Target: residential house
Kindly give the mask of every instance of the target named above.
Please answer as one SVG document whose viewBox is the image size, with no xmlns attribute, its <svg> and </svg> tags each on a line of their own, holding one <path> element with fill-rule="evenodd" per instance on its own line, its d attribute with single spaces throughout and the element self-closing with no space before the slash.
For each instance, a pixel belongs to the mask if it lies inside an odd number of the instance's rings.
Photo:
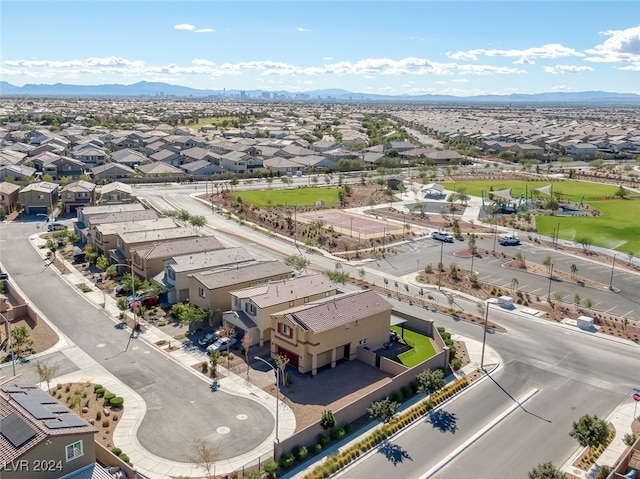
<svg viewBox="0 0 640 479">
<path fill-rule="evenodd" d="M 144 176 L 149 177 L 180 177 L 185 176 L 185 172 L 178 168 L 165 163 L 156 161 L 156 162 L 146 164 L 138 166 L 137 170 L 141 172 Z"/>
<path fill-rule="evenodd" d="M 524 143 L 517 143 L 508 150 L 513 152 L 518 160 L 527 159 L 541 159 L 544 154 L 544 148 L 535 145 Z"/>
<path fill-rule="evenodd" d="M 230 292 L 270 281 L 275 281 L 293 277 L 293 270 L 279 261 L 256 261 L 241 265 L 219 268 L 189 274 L 189 299 L 191 304 L 212 311 L 228 311 L 231 307 L 231 299 Z"/>
<path fill-rule="evenodd" d="M 457 152 L 453 150 L 433 150 L 425 155 L 426 158 L 433 160 L 437 164 L 443 164 L 459 162 L 463 161 L 464 158 Z"/>
<path fill-rule="evenodd" d="M 195 161 L 204 160 L 217 163 L 219 156 L 208 150 L 201 147 L 194 147 L 184 150 L 180 151 L 180 155 L 182 155 L 185 159 L 185 163 L 193 162 Z"/>
<path fill-rule="evenodd" d="M 78 177 L 84 174 L 85 166 L 83 162 L 69 157 L 61 157 L 48 152 L 35 157 L 30 161 L 38 173 L 50 175 L 53 179 L 58 180 L 64 177 Z"/>
<path fill-rule="evenodd" d="M 189 227 L 178 227 L 174 228 L 169 228 L 150 230 L 124 232 L 117 235 L 116 248 L 109 251 L 109 256 L 112 262 L 122 263 L 130 261 L 132 254 L 132 250 L 156 242 L 171 241 L 180 239 L 195 238 L 200 236 L 196 229 Z"/>
<path fill-rule="evenodd" d="M 590 143 L 576 143 L 578 144 L 566 145 L 564 154 L 575 157 L 579 159 L 594 159 L 597 152 L 597 147 Z"/>
<path fill-rule="evenodd" d="M 331 150 L 340 146 L 338 142 L 332 137 L 325 137 L 320 140 L 310 145 L 310 149 L 314 151 L 322 153 L 326 151 Z"/>
<path fill-rule="evenodd" d="M 57 183 L 48 182 L 36 182 L 25 186 L 19 193 L 19 202 L 26 215 L 39 214 L 53 215 L 53 206 L 57 204 L 59 192 Z"/>
<path fill-rule="evenodd" d="M 149 159 L 154 162 L 162 163 L 173 166 L 178 167 L 186 162 L 186 158 L 179 153 L 167 149 L 163 149 L 151 155 L 150 155 Z"/>
<path fill-rule="evenodd" d="M 97 224 L 91 238 L 93 249 L 100 254 L 105 254 L 118 246 L 118 235 L 125 233 L 136 232 L 140 231 L 148 233 L 149 243 L 156 239 L 153 235 L 156 231 L 166 229 L 174 229 L 178 227 L 172 218 L 156 218 L 156 219 L 140 221 L 131 221 L 112 223 L 105 223 Z"/>
<path fill-rule="evenodd" d="M 168 289 L 168 301 L 170 304 L 186 301 L 189 297 L 189 276 L 194 273 L 220 267 L 233 265 L 238 266 L 243 263 L 254 262 L 255 260 L 251 254 L 243 247 L 237 247 L 233 248 L 229 248 L 206 251 L 197 253 L 173 256 L 164 261 L 164 271 L 159 275 L 155 279 L 165 285 Z"/>
<path fill-rule="evenodd" d="M 279 151 L 276 155 L 287 158 L 292 158 L 298 156 L 303 156 L 316 155 L 316 152 L 310 149 L 301 146 L 295 145 L 287 145 Z"/>
<path fill-rule="evenodd" d="M 244 174 L 248 167 L 248 162 L 254 158 L 250 155 L 240 151 L 231 151 L 227 153 L 222 155 L 221 154 L 219 161 L 221 167 L 228 171 L 233 172 L 237 174 Z"/>
<path fill-rule="evenodd" d="M 19 196 L 20 186 L 9 182 L 4 181 L 0 183 L 0 218 L 3 218 L 8 215 L 19 209 Z"/>
<path fill-rule="evenodd" d="M 333 368 L 342 359 L 355 360 L 358 347 L 365 347 L 374 350 L 379 348 L 388 341 L 392 306 L 375 291 L 367 289 L 333 296 L 272 314 L 273 326 L 274 331 L 271 338 L 271 356 L 282 354 L 289 358 L 289 364 L 297 368 L 300 373 L 317 374 L 319 368 L 329 365 Z"/>
<path fill-rule="evenodd" d="M 0 379 L 0 469 L 3 479 L 45 479 L 72 478 L 102 479 L 112 477 L 103 470 L 103 475 L 97 472 L 94 437 L 98 430 L 36 385 L 22 380 L 20 376 Z"/>
<path fill-rule="evenodd" d="M 24 165 L 7 164 L 0 166 L 0 179 L 12 178 L 18 181 L 24 181 L 28 179 L 32 179 L 35 175 L 36 171 L 34 168 Z"/>
<path fill-rule="evenodd" d="M 131 169 L 135 169 L 138 165 L 151 161 L 146 156 L 138 151 L 126 148 L 121 150 L 115 151 L 111 154 L 111 162 L 120 165 L 124 165 Z"/>
<path fill-rule="evenodd" d="M 304 171 L 306 166 L 292 159 L 281 157 L 276 157 L 265 159 L 263 167 L 274 174 L 280 174 L 284 175 L 289 174 L 294 174 L 298 171 Z"/>
<path fill-rule="evenodd" d="M 132 177 L 136 174 L 135 170 L 123 164 L 111 163 L 105 163 L 104 165 L 98 166 L 91 169 L 90 173 L 93 179 L 106 181 L 115 180 L 122 178 Z"/>
<path fill-rule="evenodd" d="M 166 137 L 166 141 L 167 141 L 174 145 L 178 146 L 181 150 L 185 150 L 197 147 L 202 147 L 204 143 L 199 139 L 192 136 L 182 135 L 173 135 Z"/>
<path fill-rule="evenodd" d="M 99 196 L 96 202 L 98 204 L 118 204 L 131 203 L 134 198 L 132 195 L 132 186 L 128 184 L 116 181 L 102 186 L 99 192 Z"/>
<path fill-rule="evenodd" d="M 95 202 L 95 194 L 96 184 L 86 181 L 82 180 L 70 183 L 63 187 L 61 191 L 61 196 L 63 207 L 65 213 L 71 213 L 76 211 L 78 207 L 92 206 Z"/>
<path fill-rule="evenodd" d="M 207 160 L 198 160 L 183 164 L 179 168 L 186 174 L 192 176 L 210 176 L 217 173 L 221 173 L 225 171 L 223 168 Z"/>
<path fill-rule="evenodd" d="M 388 150 L 392 149 L 400 153 L 404 151 L 410 150 L 415 148 L 415 145 L 409 142 L 405 141 L 397 141 L 393 142 L 388 142 L 383 145 L 383 152 L 387 152 Z"/>
<path fill-rule="evenodd" d="M 98 225 L 103 224 L 133 222 L 156 219 L 159 217 L 156 211 L 152 209 L 145 209 L 142 204 L 112 205 L 107 206 L 87 207 L 80 208 L 76 211 L 78 219 L 74 224 L 75 233 L 80 236 L 82 243 L 89 244 L 93 244 L 92 238 L 95 237 L 95 230 Z M 134 207 L 136 209 L 128 209 Z"/>
<path fill-rule="evenodd" d="M 256 344 L 262 346 L 271 339 L 272 321 L 270 314 L 328 297 L 336 294 L 337 286 L 321 273 L 292 278 L 288 278 L 230 292 L 231 298 L 232 310 L 223 313 L 223 321 L 234 324 L 237 330 L 242 330 L 251 337 L 251 345 Z"/>
<path fill-rule="evenodd" d="M 204 236 L 171 241 L 157 242 L 132 249 L 133 266 L 134 274 L 145 279 L 151 279 L 164 271 L 166 260 L 175 256 L 191 255 L 225 248 L 214 236 Z"/>
<path fill-rule="evenodd" d="M 19 165 L 23 163 L 27 157 L 26 153 L 14 150 L 6 149 L 6 148 L 0 151 L 0 165 Z"/>
<path fill-rule="evenodd" d="M 90 144 L 77 145 L 72 151 L 71 157 L 84 163 L 84 169 L 89 169 L 104 164 L 107 160 L 107 154 L 105 150 L 94 145 Z"/>
</svg>

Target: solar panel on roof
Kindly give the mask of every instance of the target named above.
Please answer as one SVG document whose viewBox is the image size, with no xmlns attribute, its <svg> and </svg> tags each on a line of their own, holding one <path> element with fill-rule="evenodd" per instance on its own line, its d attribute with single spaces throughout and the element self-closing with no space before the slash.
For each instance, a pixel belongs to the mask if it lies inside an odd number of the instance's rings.
<svg viewBox="0 0 640 479">
<path fill-rule="evenodd" d="M 23 391 L 23 390 L 17 387 L 13 386 L 6 386 L 1 388 L 0 388 L 3 392 L 8 393 L 24 392 Z"/>
<path fill-rule="evenodd" d="M 36 384 L 32 383 L 16 383 L 15 385 L 20 388 L 24 390 L 25 389 L 38 389 L 38 387 Z"/>
<path fill-rule="evenodd" d="M 59 417 L 57 421 L 44 421 L 45 426 L 51 429 L 59 429 L 77 427 L 84 427 L 89 425 L 86 422 L 77 416 L 73 415 L 67 415 Z"/>
<path fill-rule="evenodd" d="M 69 413 L 71 412 L 70 409 L 64 406 L 57 406 L 49 408 L 50 411 L 54 413 Z"/>
<path fill-rule="evenodd" d="M 62 421 L 56 420 L 54 421 L 45 421 L 43 422 L 46 427 L 50 429 L 60 429 L 70 427 L 68 424 Z"/>
<path fill-rule="evenodd" d="M 20 416 L 15 413 L 11 413 L 10 415 L 0 420 L 0 433 L 8 440 L 9 440 L 14 447 L 18 448 L 34 437 L 36 433 L 29 424 L 24 421 Z"/>
<path fill-rule="evenodd" d="M 36 401 L 41 404 L 57 404 L 58 401 L 47 393 L 39 389 L 34 390 L 28 390 L 27 393 L 28 396 L 33 398 Z"/>
<path fill-rule="evenodd" d="M 32 398 L 25 394 L 11 394 L 11 398 L 14 400 L 35 418 L 38 419 L 52 419 L 56 416 L 48 409 L 43 406 Z"/>
</svg>

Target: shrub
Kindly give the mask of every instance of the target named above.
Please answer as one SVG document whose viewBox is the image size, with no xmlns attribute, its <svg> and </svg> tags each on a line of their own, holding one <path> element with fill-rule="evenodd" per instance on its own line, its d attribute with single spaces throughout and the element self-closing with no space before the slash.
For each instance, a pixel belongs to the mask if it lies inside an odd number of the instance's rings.
<svg viewBox="0 0 640 479">
<path fill-rule="evenodd" d="M 96 416 L 96 420 L 100 421 L 102 417 L 102 415 L 101 411 L 97 411 Z"/>
<path fill-rule="evenodd" d="M 346 434 L 350 434 L 353 430 L 353 425 L 350 423 L 349 423 L 344 426 L 343 427 L 344 430 Z"/>
<path fill-rule="evenodd" d="M 122 452 L 123 451 L 119 448 L 115 447 L 111 449 L 111 451 L 114 455 L 119 456 Z"/>
<path fill-rule="evenodd" d="M 100 398 L 104 396 L 105 392 L 104 388 L 101 385 L 101 387 L 97 389 L 94 391 L 96 395 L 97 398 Z"/>
<path fill-rule="evenodd" d="M 329 443 L 330 442 L 330 438 L 327 436 L 323 434 L 319 434 L 318 437 L 318 443 L 322 445 L 323 446 Z"/>
<path fill-rule="evenodd" d="M 311 450 L 313 454 L 317 454 L 321 452 L 322 448 L 322 446 L 320 443 L 316 443 L 311 446 Z"/>
<path fill-rule="evenodd" d="M 273 460 L 269 460 L 263 465 L 263 469 L 268 476 L 271 477 L 275 477 L 275 473 L 276 473 L 278 468 L 278 464 Z"/>
<path fill-rule="evenodd" d="M 336 424 L 335 418 L 331 410 L 324 410 L 321 417 L 320 424 L 322 428 L 326 430 L 334 428 Z"/>
<path fill-rule="evenodd" d="M 292 467 L 295 461 L 295 457 L 291 454 L 286 454 L 280 457 L 280 466 L 286 469 Z"/>
<path fill-rule="evenodd" d="M 458 358 L 454 358 L 451 362 L 451 367 L 456 371 L 460 369 L 462 365 L 462 361 Z"/>
<path fill-rule="evenodd" d="M 625 434 L 624 438 L 623 436 L 623 441 L 626 445 L 630 446 L 634 444 L 636 440 L 637 439 L 635 434 Z"/>
<path fill-rule="evenodd" d="M 113 393 L 106 393 L 108 394 L 104 394 L 104 400 L 105 404 L 109 404 L 109 401 L 117 396 Z"/>
<path fill-rule="evenodd" d="M 109 426 L 109 421 L 108 419 L 104 419 L 102 423 L 102 427 L 106 427 L 105 428 Z"/>
<path fill-rule="evenodd" d="M 123 398 L 121 397 L 115 397 L 110 400 L 110 406 L 113 407 L 121 407 L 123 404 Z"/>
<path fill-rule="evenodd" d="M 103 390 L 103 386 L 99 384 L 95 384 L 93 388 L 94 392 L 98 391 L 97 390 L 102 388 Z M 59 389 L 61 385 L 58 385 L 58 389 Z"/>
<path fill-rule="evenodd" d="M 123 453 L 119 455 L 119 458 L 126 463 L 130 465 L 131 465 L 129 457 L 125 454 Z"/>
<path fill-rule="evenodd" d="M 401 389 L 402 394 L 405 399 L 410 397 L 413 394 L 411 388 L 408 386 L 403 386 Z"/>
<path fill-rule="evenodd" d="M 308 451 L 306 447 L 302 446 L 296 448 L 294 454 L 296 458 L 300 461 L 302 461 L 307 457 L 308 453 Z"/>
<path fill-rule="evenodd" d="M 390 395 L 390 399 L 395 402 L 402 402 L 403 399 L 403 395 L 401 391 L 395 391 Z"/>
</svg>

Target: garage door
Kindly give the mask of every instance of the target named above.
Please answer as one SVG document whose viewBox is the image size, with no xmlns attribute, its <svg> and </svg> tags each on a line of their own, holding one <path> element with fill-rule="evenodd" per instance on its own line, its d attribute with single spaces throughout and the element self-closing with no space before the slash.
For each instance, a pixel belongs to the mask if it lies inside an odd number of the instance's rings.
<svg viewBox="0 0 640 479">
<path fill-rule="evenodd" d="M 289 364 L 297 368 L 298 366 L 298 356 L 297 354 L 287 350 L 278 346 L 277 354 L 280 354 L 285 356 L 290 359 L 289 360 Z"/>
<path fill-rule="evenodd" d="M 48 214 L 48 207 L 44 206 L 28 206 L 27 208 L 28 214 Z"/>
</svg>

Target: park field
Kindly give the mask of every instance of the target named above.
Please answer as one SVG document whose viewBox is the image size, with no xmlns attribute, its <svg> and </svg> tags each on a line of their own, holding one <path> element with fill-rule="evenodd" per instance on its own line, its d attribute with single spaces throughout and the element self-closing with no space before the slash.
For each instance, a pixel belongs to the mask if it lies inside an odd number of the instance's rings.
<svg viewBox="0 0 640 479">
<path fill-rule="evenodd" d="M 255 190 L 236 192 L 234 197 L 241 197 L 243 201 L 258 207 L 279 206 L 311 206 L 315 205 L 317 201 L 322 201 L 325 206 L 332 207 L 338 202 L 340 189 L 336 188 L 295 188 L 293 189 Z"/>
<path fill-rule="evenodd" d="M 547 186 L 552 183 L 548 181 L 533 181 L 529 182 L 518 180 L 483 180 L 479 181 L 473 181 L 447 182 L 442 185 L 449 190 L 453 190 L 455 184 L 455 188 L 458 192 L 461 188 L 465 188 L 468 195 L 481 197 L 481 191 L 484 191 L 486 200 L 489 191 L 500 191 L 512 188 L 512 196 L 518 198 L 520 194 L 525 192 L 525 186 L 530 190 Z M 603 184 L 571 181 L 561 181 L 559 182 L 553 182 L 553 192 L 561 195 L 561 200 L 567 200 L 573 202 L 579 202 L 584 194 L 585 200 L 602 198 L 608 196 L 614 196 L 619 187 L 616 186 Z M 536 196 L 545 197 L 542 193 L 537 193 Z"/>
<path fill-rule="evenodd" d="M 560 227 L 559 238 L 574 241 L 581 236 L 590 236 L 594 245 L 626 253 L 633 252 L 635 256 L 640 256 L 640 200 L 608 200 L 606 201 L 588 201 L 589 205 L 600 211 L 601 215 L 595 217 L 589 216 L 585 217 L 573 216 L 536 216 L 537 233 L 548 236 L 552 236 L 555 228 Z"/>
</svg>

